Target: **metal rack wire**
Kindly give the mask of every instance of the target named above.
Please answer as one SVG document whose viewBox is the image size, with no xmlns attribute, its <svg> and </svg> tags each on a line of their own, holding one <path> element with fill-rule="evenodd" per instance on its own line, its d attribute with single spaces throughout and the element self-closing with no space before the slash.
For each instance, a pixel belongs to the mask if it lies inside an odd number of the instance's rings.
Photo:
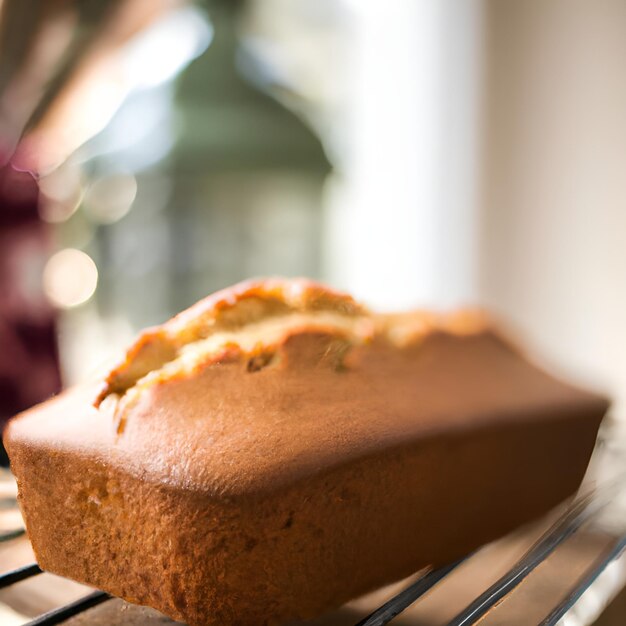
<svg viewBox="0 0 626 626">
<path fill-rule="evenodd" d="M 476 598 L 449 622 L 447 626 L 469 626 L 476 623 L 520 585 L 527 576 L 544 561 L 565 541 L 602 511 L 610 501 L 614 491 L 614 485 L 605 487 L 601 492 L 597 490 L 577 499 L 562 515 L 506 573 L 490 587 Z M 428 570 L 418 579 L 381 606 L 355 626 L 384 626 L 443 580 L 471 555 L 456 562 L 441 568 Z M 611 562 L 618 558 L 626 548 L 626 533 L 616 539 L 593 563 L 564 599 L 560 600 L 539 626 L 554 626 L 579 599 Z M 110 595 L 104 592 L 96 591 L 74 602 L 65 605 L 33 619 L 25 626 L 50 626 L 62 623 L 68 619 L 110 599 Z M 42 573 L 38 565 L 31 564 L 0 575 L 0 589 L 4 588 Z M 24 532 L 16 529 L 0 536 L 0 541 L 9 541 Z"/>
</svg>

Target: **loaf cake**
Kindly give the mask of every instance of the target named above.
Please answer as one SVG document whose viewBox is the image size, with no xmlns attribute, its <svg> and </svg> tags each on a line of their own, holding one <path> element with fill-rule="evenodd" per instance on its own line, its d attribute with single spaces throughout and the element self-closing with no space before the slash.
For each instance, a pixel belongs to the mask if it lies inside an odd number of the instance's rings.
<svg viewBox="0 0 626 626">
<path fill-rule="evenodd" d="M 543 513 L 576 491 L 586 470 L 607 401 L 558 381 L 529 363 L 477 313 L 373 315 L 347 296 L 306 280 L 268 280 L 243 283 L 213 295 L 162 325 L 145 331 L 101 384 L 71 390 L 11 420 L 4 438 L 19 489 L 22 512 L 41 568 L 95 586 L 129 601 L 150 606 L 191 625 L 267 625 L 308 618 L 429 565 L 444 565 Z"/>
</svg>

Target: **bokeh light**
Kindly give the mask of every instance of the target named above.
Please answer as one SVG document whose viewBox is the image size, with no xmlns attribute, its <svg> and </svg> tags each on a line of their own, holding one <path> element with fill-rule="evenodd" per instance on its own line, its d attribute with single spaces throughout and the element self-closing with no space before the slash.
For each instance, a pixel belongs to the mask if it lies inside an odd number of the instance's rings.
<svg viewBox="0 0 626 626">
<path fill-rule="evenodd" d="M 68 248 L 60 251 L 51 257 L 45 267 L 43 277 L 44 292 L 51 302 L 58 307 L 67 309 L 83 304 L 90 299 L 96 290 L 98 279 L 98 271 L 96 265 L 89 255 L 77 249 Z"/>
<path fill-rule="evenodd" d="M 80 169 L 67 163 L 41 178 L 39 182 L 40 196 L 39 212 L 43 220 L 52 223 L 60 223 L 69 219 L 77 209 L 82 199 L 84 190 L 82 182 Z"/>
<path fill-rule="evenodd" d="M 85 208 L 89 215 L 95 222 L 103 224 L 111 224 L 122 218 L 130 209 L 135 199 L 137 192 L 137 181 L 132 174 L 117 173 L 95 180 L 88 189 L 85 196 Z"/>
</svg>

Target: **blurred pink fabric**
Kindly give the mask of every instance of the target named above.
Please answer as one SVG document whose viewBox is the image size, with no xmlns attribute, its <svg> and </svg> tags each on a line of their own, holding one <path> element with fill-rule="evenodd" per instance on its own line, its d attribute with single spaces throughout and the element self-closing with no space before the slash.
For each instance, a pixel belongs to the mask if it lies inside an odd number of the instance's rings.
<svg viewBox="0 0 626 626">
<path fill-rule="evenodd" d="M 38 212 L 38 189 L 36 180 L 30 173 L 18 171 L 9 164 L 0 168 L 0 430 L 9 417 L 43 400 L 59 391 L 61 385 L 55 327 L 55 312 L 44 296 L 42 284 L 43 268 L 48 257 L 49 241 L 46 224 L 40 220 Z"/>
</svg>

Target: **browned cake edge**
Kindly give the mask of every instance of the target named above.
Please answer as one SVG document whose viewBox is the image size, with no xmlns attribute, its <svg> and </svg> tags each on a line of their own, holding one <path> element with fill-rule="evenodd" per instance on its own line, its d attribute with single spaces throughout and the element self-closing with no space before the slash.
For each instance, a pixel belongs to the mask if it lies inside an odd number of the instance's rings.
<svg viewBox="0 0 626 626">
<path fill-rule="evenodd" d="M 20 484 L 20 501 L 37 558 L 44 569 L 103 589 L 128 601 L 149 605 L 176 619 L 195 625 L 239 624 L 244 625 L 278 624 L 287 619 L 311 617 L 383 584 L 397 580 L 427 565 L 448 563 L 545 512 L 576 491 L 585 471 L 602 414 L 585 410 L 579 414 L 540 416 L 531 423 L 515 422 L 447 436 L 441 433 L 413 444 L 336 467 L 262 498 L 208 498 L 200 493 L 143 481 L 106 462 L 41 445 L 35 446 L 19 436 L 7 438 L 12 467 Z"/>
<path fill-rule="evenodd" d="M 204 491 L 186 479 L 185 458 L 178 461 L 183 478 L 176 484 L 124 466 L 114 437 L 98 447 L 98 432 L 87 446 L 66 432 L 57 442 L 32 431 L 42 415 L 64 427 L 66 404 L 45 405 L 11 423 L 4 438 L 20 488 L 20 500 L 36 555 L 43 568 L 102 588 L 129 601 L 147 604 L 192 624 L 272 624 L 288 618 L 311 616 L 382 584 L 404 577 L 422 566 L 450 561 L 544 512 L 575 491 L 583 477 L 607 402 L 595 396 L 575 392 L 570 401 L 535 406 L 533 413 L 504 420 L 497 413 L 453 429 L 432 430 L 382 447 L 362 447 L 360 453 L 303 473 L 273 490 Z M 463 336 L 484 333 L 485 321 L 480 315 L 434 316 L 424 313 L 374 317 L 349 298 L 307 281 L 278 281 L 244 284 L 210 298 L 141 337 L 107 379 L 97 403 L 112 400 L 115 415 L 134 414 L 135 403 L 149 401 L 153 393 L 206 374 L 208 368 L 253 359 L 308 334 L 327 347 L 310 354 L 327 356 L 326 348 L 338 342 L 369 352 L 369 342 L 387 341 L 381 353 L 393 356 L 422 342 L 432 350 L 437 335 Z M 265 330 L 274 320 L 298 319 L 290 331 L 266 341 Z M 263 330 L 261 343 L 229 340 L 251 330 Z M 96 411 L 82 396 L 75 411 Z M 189 353 L 188 347 L 198 341 L 204 349 Z M 146 424 L 138 413 L 133 429 Z M 146 456 L 137 440 L 139 463 Z M 273 376 L 283 376 L 278 365 Z"/>
</svg>

